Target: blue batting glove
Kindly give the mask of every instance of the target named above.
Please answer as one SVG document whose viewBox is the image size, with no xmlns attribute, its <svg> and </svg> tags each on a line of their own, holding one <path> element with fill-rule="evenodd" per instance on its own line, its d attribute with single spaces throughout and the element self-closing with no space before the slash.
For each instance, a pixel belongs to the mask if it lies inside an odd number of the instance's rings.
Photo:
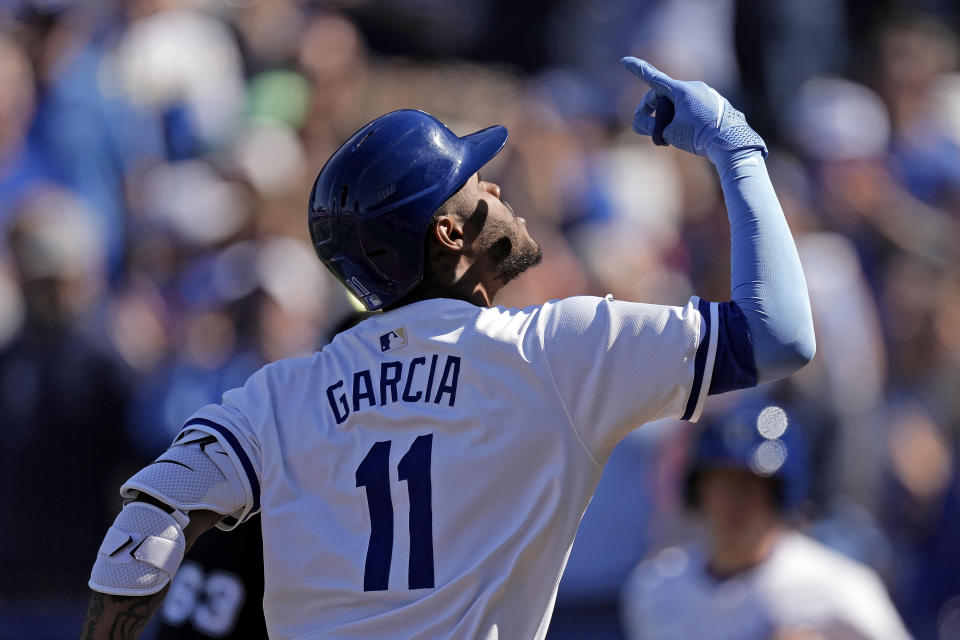
<svg viewBox="0 0 960 640">
<path fill-rule="evenodd" d="M 761 137 L 748 126 L 742 113 L 732 107 L 730 103 L 711 87 L 701 81 L 678 81 L 660 71 L 645 61 L 632 57 L 624 57 L 621 61 L 624 66 L 652 87 L 643 99 L 634 116 L 633 129 L 637 134 L 652 136 L 659 145 L 665 143 L 700 156 L 709 156 L 715 163 L 721 159 L 717 152 L 730 152 L 748 149 L 758 149 L 766 158 L 767 148 Z M 663 112 L 666 106 L 662 99 L 670 100 L 675 112 L 668 124 L 659 112 L 660 118 L 654 117 L 654 111 Z"/>
</svg>

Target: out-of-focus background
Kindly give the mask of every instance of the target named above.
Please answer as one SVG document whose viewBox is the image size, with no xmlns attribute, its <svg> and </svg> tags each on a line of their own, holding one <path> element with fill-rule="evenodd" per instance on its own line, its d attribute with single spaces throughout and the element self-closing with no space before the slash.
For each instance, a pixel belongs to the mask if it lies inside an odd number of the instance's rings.
<svg viewBox="0 0 960 640">
<path fill-rule="evenodd" d="M 718 181 L 707 160 L 656 146 L 630 132 L 631 113 L 647 87 L 619 67 L 621 55 L 643 56 L 674 77 L 706 80 L 745 113 L 770 146 L 769 168 L 804 261 L 817 326 L 818 356 L 804 371 L 770 390 L 776 400 L 802 416 L 809 449 L 808 494 L 797 525 L 809 534 L 878 570 L 910 632 L 922 640 L 960 638 L 960 85 L 957 4 L 949 0 L 471 0 L 3 0 L 0 11 L 0 638 L 62 638 L 78 634 L 95 550 L 119 506 L 117 487 L 129 474 L 163 450 L 185 418 L 270 360 L 312 352 L 352 308 L 344 293 L 314 257 L 306 232 L 307 193 L 323 161 L 356 127 L 394 108 L 424 108 L 462 134 L 499 122 L 510 128 L 510 143 L 484 173 L 523 216 L 544 250 L 544 264 L 505 289 L 497 303 L 520 306 L 579 293 L 680 305 L 693 293 L 712 300 L 729 299 L 729 232 Z M 638 431 L 616 449 L 580 532 L 561 590 L 551 637 L 619 638 L 618 593 L 628 573 L 643 556 L 693 536 L 697 525 L 683 509 L 678 490 L 690 428 L 666 421 Z"/>
</svg>

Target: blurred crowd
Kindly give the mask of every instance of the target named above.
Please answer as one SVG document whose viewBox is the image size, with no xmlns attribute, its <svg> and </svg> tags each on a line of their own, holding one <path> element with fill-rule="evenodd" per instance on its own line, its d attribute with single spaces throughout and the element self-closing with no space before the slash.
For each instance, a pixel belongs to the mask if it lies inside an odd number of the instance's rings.
<svg viewBox="0 0 960 640">
<path fill-rule="evenodd" d="M 506 288 L 497 303 L 522 306 L 579 293 L 680 305 L 693 293 L 712 300 L 729 300 L 729 231 L 718 181 L 708 161 L 654 145 L 630 132 L 631 112 L 648 88 L 618 67 L 621 54 L 643 56 L 674 77 L 706 80 L 741 109 L 770 146 L 769 170 L 800 249 L 817 324 L 818 356 L 801 374 L 772 386 L 767 394 L 798 418 L 810 453 L 806 496 L 796 525 L 826 544 L 877 569 L 911 633 L 920 640 L 960 638 L 960 216 L 960 14 L 952 1 L 866 2 L 859 0 L 549 0 L 521 3 L 499 0 L 7 0 L 0 4 L 0 485 L 0 628 L 30 634 L 31 624 L 78 631 L 94 552 L 119 505 L 116 489 L 126 476 L 162 451 L 188 415 L 272 360 L 311 353 L 357 307 L 315 258 L 306 233 L 306 196 L 327 155 L 360 125 L 391 109 L 412 107 L 431 112 L 462 135 L 498 122 L 508 126 L 511 141 L 484 173 L 525 218 L 544 251 L 544 264 Z M 552 637 L 619 637 L 618 593 L 632 566 L 652 551 L 689 539 L 695 529 L 678 493 L 690 427 L 668 421 L 639 430 L 615 451 L 578 537 L 560 593 Z"/>
</svg>

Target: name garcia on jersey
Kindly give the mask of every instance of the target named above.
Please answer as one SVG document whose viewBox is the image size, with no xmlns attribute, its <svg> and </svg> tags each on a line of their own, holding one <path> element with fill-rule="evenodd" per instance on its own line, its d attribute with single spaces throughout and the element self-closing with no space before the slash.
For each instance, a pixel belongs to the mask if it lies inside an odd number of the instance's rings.
<svg viewBox="0 0 960 640">
<path fill-rule="evenodd" d="M 461 360 L 458 356 L 448 355 L 440 367 L 440 354 L 433 354 L 428 361 L 426 356 L 417 356 L 404 361 L 381 362 L 379 369 L 366 369 L 354 372 L 346 381 L 342 379 L 327 387 L 326 394 L 336 424 L 343 424 L 351 413 L 363 409 L 399 402 L 440 404 L 445 401 L 450 408 L 455 405 Z"/>
</svg>

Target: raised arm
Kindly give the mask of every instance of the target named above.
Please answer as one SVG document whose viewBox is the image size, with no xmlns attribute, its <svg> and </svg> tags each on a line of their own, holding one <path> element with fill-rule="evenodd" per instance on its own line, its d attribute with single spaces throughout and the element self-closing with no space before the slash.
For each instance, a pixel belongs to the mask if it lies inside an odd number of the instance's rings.
<svg viewBox="0 0 960 640">
<path fill-rule="evenodd" d="M 640 135 L 650 135 L 657 145 L 669 145 L 709 158 L 719 172 L 731 227 L 731 301 L 718 305 L 715 325 L 720 335 L 710 393 L 718 393 L 776 379 L 799 370 L 815 356 L 815 337 L 805 280 L 793 239 L 763 163 L 767 150 L 763 140 L 747 124 L 743 115 L 707 84 L 674 80 L 642 60 L 624 57 L 623 66 L 652 86 L 637 111 L 632 128 Z"/>
</svg>

